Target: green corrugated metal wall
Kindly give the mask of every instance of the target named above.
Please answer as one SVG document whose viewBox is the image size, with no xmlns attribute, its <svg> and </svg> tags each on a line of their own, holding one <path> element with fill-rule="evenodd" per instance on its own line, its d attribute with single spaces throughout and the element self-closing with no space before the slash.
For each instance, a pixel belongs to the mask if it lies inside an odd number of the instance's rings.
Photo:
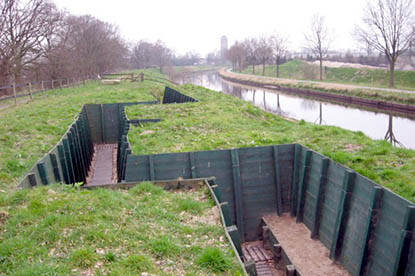
<svg viewBox="0 0 415 276">
<path fill-rule="evenodd" d="M 222 200 L 228 202 L 232 224 L 237 225 L 242 241 L 258 240 L 258 229 L 262 216 L 269 212 L 290 212 L 297 217 L 297 222 L 302 222 L 310 229 L 312 237 L 320 240 L 330 251 L 330 257 L 344 265 L 352 275 L 413 275 L 415 264 L 413 233 L 415 221 L 413 204 L 360 175 L 317 153 L 299 145 L 279 145 L 275 146 L 197 152 L 148 155 L 127 155 L 125 182 L 168 179 L 206 177 L 215 176 Z"/>
</svg>

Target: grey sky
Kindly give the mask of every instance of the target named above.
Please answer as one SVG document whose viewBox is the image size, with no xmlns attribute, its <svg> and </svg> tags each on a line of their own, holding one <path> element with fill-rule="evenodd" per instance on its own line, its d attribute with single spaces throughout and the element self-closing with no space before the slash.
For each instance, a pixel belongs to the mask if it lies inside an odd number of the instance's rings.
<svg viewBox="0 0 415 276">
<path fill-rule="evenodd" d="M 220 0 L 200 1 L 181 0 L 167 1 L 158 0 L 136 1 L 120 0 L 116 1 L 98 0 L 55 0 L 56 5 L 78 15 L 89 14 L 102 20 L 118 25 L 122 36 L 129 41 L 133 42 L 142 39 L 153 41 L 160 38 L 168 46 L 180 54 L 190 50 L 195 50 L 203 55 L 215 49 L 219 49 L 220 36 L 227 35 L 230 44 L 237 40 L 250 36 L 267 35 L 277 31 L 288 36 L 293 50 L 298 50 L 303 44 L 303 34 L 308 28 L 311 16 L 316 13 L 326 16 L 326 21 L 334 33 L 334 40 L 332 46 L 337 49 L 345 49 L 354 48 L 356 44 L 351 35 L 354 25 L 360 22 L 366 1 L 362 0 L 349 0 L 345 1 L 331 0 L 316 0 L 310 1 L 288 0 L 283 1 L 279 0 L 267 1 L 263 0 L 249 1 Z"/>
</svg>

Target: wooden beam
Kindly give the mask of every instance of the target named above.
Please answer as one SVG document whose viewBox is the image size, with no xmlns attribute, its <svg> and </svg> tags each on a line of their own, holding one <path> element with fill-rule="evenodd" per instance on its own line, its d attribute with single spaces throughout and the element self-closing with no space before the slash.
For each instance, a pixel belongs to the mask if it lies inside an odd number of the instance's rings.
<svg viewBox="0 0 415 276">
<path fill-rule="evenodd" d="M 294 147 L 293 169 L 293 176 L 291 186 L 291 196 L 290 215 L 292 216 L 296 216 L 297 206 L 297 202 L 298 182 L 299 166 L 300 156 L 302 149 L 302 148 L 299 144 L 295 144 Z"/>
<path fill-rule="evenodd" d="M 397 253 L 395 257 L 394 263 L 394 267 L 393 269 L 394 275 L 407 275 L 405 274 L 407 267 L 407 262 L 408 264 L 411 243 L 412 235 L 414 230 L 415 218 L 415 205 L 408 205 L 406 211 L 404 221 L 401 231 L 400 241 L 398 247 Z"/>
<path fill-rule="evenodd" d="M 275 178 L 276 196 L 276 200 L 277 202 L 276 207 L 277 213 L 280 217 L 281 216 L 283 212 L 282 199 L 282 190 L 280 178 L 280 168 L 278 158 L 278 146 L 274 146 L 272 147 L 273 151 L 274 171 Z"/>
<path fill-rule="evenodd" d="M 372 189 L 372 193 L 370 199 L 369 208 L 369 212 L 366 225 L 362 230 L 364 234 L 363 246 L 361 250 L 360 255 L 357 272 L 358 271 L 359 275 L 362 275 L 366 266 L 367 262 L 368 253 L 369 247 L 369 241 L 373 231 L 373 222 L 377 207 L 380 203 L 382 192 L 382 187 L 374 185 Z"/>
<path fill-rule="evenodd" d="M 342 190 L 340 192 L 340 197 L 338 202 L 336 218 L 332 239 L 330 250 L 330 259 L 337 260 L 342 244 L 347 218 L 348 211 L 350 203 L 351 194 L 357 173 L 347 170 L 344 173 Z"/>
<path fill-rule="evenodd" d="M 230 151 L 231 155 L 233 174 L 233 186 L 234 196 L 235 204 L 234 202 L 236 219 L 236 224 L 240 232 L 240 235 L 243 242 L 244 240 L 244 222 L 242 196 L 242 188 L 240 170 L 239 158 L 239 154 L 237 149 L 234 149 Z"/>
<path fill-rule="evenodd" d="M 308 149 L 303 157 L 303 162 L 302 160 L 303 167 L 302 172 L 299 183 L 299 193 L 298 198 L 296 215 L 297 215 L 296 221 L 299 223 L 303 222 L 303 211 L 305 200 L 305 195 L 307 190 L 308 176 L 309 169 L 312 153 L 313 152 L 309 150 Z"/>
<path fill-rule="evenodd" d="M 330 161 L 328 158 L 323 158 L 321 167 L 320 176 L 320 181 L 317 192 L 316 199 L 315 209 L 313 211 L 313 215 L 314 219 L 311 231 L 311 238 L 317 238 L 319 230 L 321 218 L 321 209 L 323 204 L 325 188 L 327 180 L 327 174 L 328 168 Z"/>
</svg>

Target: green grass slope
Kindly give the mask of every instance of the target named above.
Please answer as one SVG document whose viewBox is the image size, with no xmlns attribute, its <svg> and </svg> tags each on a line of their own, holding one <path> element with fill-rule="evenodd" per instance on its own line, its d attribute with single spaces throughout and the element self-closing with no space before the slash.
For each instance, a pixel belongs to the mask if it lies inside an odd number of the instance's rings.
<svg viewBox="0 0 415 276">
<path fill-rule="evenodd" d="M 387 70 L 383 69 L 376 69 L 354 68 L 345 67 L 339 68 L 324 67 L 324 81 L 345 84 L 350 84 L 373 87 L 388 87 L 389 83 L 389 74 Z M 286 78 L 304 80 L 319 80 L 319 69 L 318 65 L 312 65 L 300 60 L 292 60 L 280 66 L 280 78 Z M 415 71 L 395 71 L 395 84 L 397 89 L 402 89 L 415 90 Z M 276 69 L 275 65 L 266 65 L 265 76 L 276 77 Z M 255 75 L 262 75 L 262 66 L 258 65 L 255 69 Z M 242 72 L 248 74 L 253 74 L 252 66 L 249 66 Z"/>
<path fill-rule="evenodd" d="M 119 85 L 107 86 L 93 81 L 84 86 L 47 92 L 36 96 L 33 102 L 1 110 L 0 117 L 0 275 L 139 275 L 144 272 L 154 275 L 207 275 L 211 274 L 240 275 L 242 271 L 220 224 L 217 209 L 204 190 L 187 193 L 169 193 L 148 183 L 128 191 L 96 190 L 92 191 L 82 190 L 58 184 L 31 190 L 16 190 L 19 179 L 52 147 L 57 143 L 80 110 L 83 104 L 155 100 L 153 95 L 162 92 L 165 86 L 155 81 L 146 81 L 142 83 L 123 82 Z M 156 78 L 163 77 L 154 70 L 145 72 L 149 76 Z"/>
<path fill-rule="evenodd" d="M 119 85 L 106 86 L 93 82 L 81 87 L 52 91 L 35 97 L 34 102 L 0 110 L 0 275 L 135 275 L 144 272 L 160 275 L 176 275 L 239 274 L 240 270 L 218 223 L 211 223 L 215 220 L 214 208 L 205 191 L 195 191 L 191 194 L 166 192 L 148 183 L 129 191 L 114 191 L 100 190 L 88 191 L 57 185 L 28 190 L 15 190 L 18 182 L 25 172 L 57 142 L 85 103 L 101 103 L 154 100 L 153 95 L 161 96 L 164 86 L 161 82 L 146 81 L 142 83 L 123 82 Z M 184 85 L 177 88 L 182 92 L 201 100 L 196 103 L 128 107 L 127 111 L 130 118 L 162 118 L 162 122 L 146 125 L 142 128 L 132 127 L 129 136 L 135 154 L 170 152 L 254 146 L 298 142 L 318 151 L 355 170 L 411 200 L 415 201 L 415 151 L 396 148 L 383 141 L 373 141 L 361 133 L 344 130 L 336 127 L 318 126 L 301 121 L 293 122 L 265 112 L 234 97 L 192 85 Z M 155 77 L 162 77 L 154 71 L 149 71 Z"/>
<path fill-rule="evenodd" d="M 184 93 L 200 100 L 200 102 L 175 105 L 131 106 L 127 108 L 128 118 L 159 118 L 163 120 L 158 123 L 149 123 L 142 127 L 131 127 L 129 134 L 129 139 L 132 144 L 133 153 L 142 154 L 193 151 L 216 149 L 225 149 L 235 147 L 248 147 L 287 143 L 301 143 L 357 171 L 384 186 L 413 201 L 415 200 L 415 151 L 395 147 L 384 141 L 375 141 L 367 137 L 361 132 L 355 132 L 331 126 L 320 126 L 302 121 L 298 122 L 289 121 L 275 115 L 265 112 L 258 108 L 235 97 L 192 85 L 185 85 L 178 88 Z"/>
</svg>

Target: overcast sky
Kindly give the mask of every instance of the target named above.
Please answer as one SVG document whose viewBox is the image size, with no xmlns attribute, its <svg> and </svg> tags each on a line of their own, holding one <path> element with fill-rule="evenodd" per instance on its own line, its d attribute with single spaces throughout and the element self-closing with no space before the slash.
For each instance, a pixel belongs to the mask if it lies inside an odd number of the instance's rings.
<svg viewBox="0 0 415 276">
<path fill-rule="evenodd" d="M 204 56 L 209 52 L 220 48 L 220 36 L 227 35 L 230 46 L 235 40 L 240 40 L 247 37 L 271 34 L 275 31 L 285 34 L 291 42 L 291 49 L 298 50 L 304 45 L 304 33 L 310 25 L 310 18 L 313 14 L 318 13 L 326 17 L 326 21 L 334 34 L 333 49 L 348 49 L 355 48 L 356 44 L 351 35 L 356 23 L 360 23 L 366 1 L 362 0 L 316 0 L 310 1 L 288 0 L 262 0 L 250 1 L 218 0 L 200 1 L 182 0 L 164 1 L 160 0 L 134 1 L 120 0 L 116 1 L 98 0 L 53 0 L 59 8 L 63 8 L 76 15 L 89 14 L 97 18 L 118 25 L 121 34 L 127 41 L 134 42 L 143 39 L 153 41 L 160 39 L 179 54 L 192 50 L 199 52 Z"/>
</svg>

